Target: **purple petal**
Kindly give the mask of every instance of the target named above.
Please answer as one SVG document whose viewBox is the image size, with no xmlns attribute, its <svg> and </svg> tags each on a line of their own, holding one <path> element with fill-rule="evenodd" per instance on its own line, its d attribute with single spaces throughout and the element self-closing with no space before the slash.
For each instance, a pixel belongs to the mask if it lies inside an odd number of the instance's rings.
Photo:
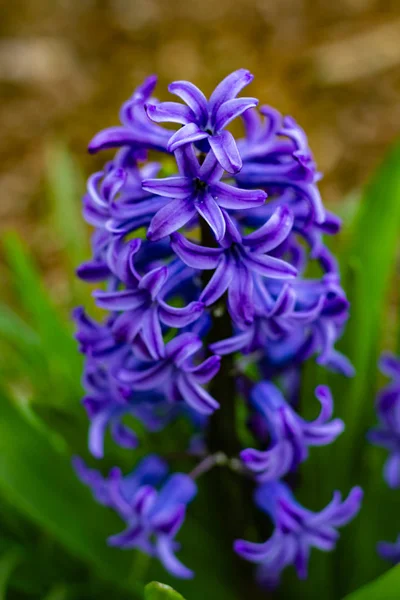
<svg viewBox="0 0 400 600">
<path fill-rule="evenodd" d="M 151 296 L 153 302 L 161 290 L 167 279 L 168 275 L 168 269 L 165 265 L 154 269 L 145 274 L 142 278 L 139 284 L 139 289 L 147 290 Z"/>
<path fill-rule="evenodd" d="M 138 439 L 134 432 L 127 426 L 120 422 L 116 422 L 112 424 L 111 430 L 112 436 L 116 444 L 124 448 L 131 449 L 135 449 L 138 445 Z"/>
<path fill-rule="evenodd" d="M 224 170 L 219 163 L 213 151 L 209 150 L 202 165 L 201 166 L 199 172 L 199 177 L 201 181 L 209 183 L 215 182 L 219 181 L 223 174 Z"/>
<path fill-rule="evenodd" d="M 193 182 L 190 178 L 183 176 L 172 176 L 167 178 L 155 179 L 151 179 L 143 180 L 142 185 L 144 190 L 160 195 L 164 197 L 181 199 L 185 198 L 193 193 Z"/>
<path fill-rule="evenodd" d="M 115 198 L 116 194 L 120 191 L 123 186 L 125 182 L 127 177 L 127 173 L 121 168 L 117 168 L 111 170 L 104 178 L 100 188 L 101 194 L 105 199 L 109 202 Z"/>
<path fill-rule="evenodd" d="M 92 292 L 98 306 L 107 310 L 116 311 L 133 310 L 138 308 L 146 302 L 146 297 L 142 292 L 138 291 L 126 290 L 114 292 L 109 292 L 97 290 L 98 291 Z"/>
<path fill-rule="evenodd" d="M 229 287 L 228 294 L 228 305 L 229 313 L 237 324 L 248 325 L 253 321 L 254 313 L 253 290 L 253 279 L 251 274 L 245 266 L 239 263 L 235 268 L 235 272 Z"/>
<path fill-rule="evenodd" d="M 273 481 L 286 475 L 292 468 L 294 460 L 293 446 L 288 440 L 281 440 L 265 452 L 250 448 L 241 452 L 240 456 L 246 467 L 258 474 L 258 481 Z"/>
<path fill-rule="evenodd" d="M 248 266 L 249 269 L 265 277 L 280 279 L 293 278 L 297 276 L 297 269 L 285 261 L 270 256 L 253 254 L 249 252 L 243 255 L 243 263 Z"/>
<path fill-rule="evenodd" d="M 395 379 L 400 379 L 400 360 L 394 355 L 390 353 L 383 353 L 381 357 L 379 362 L 379 366 L 383 373 Z"/>
<path fill-rule="evenodd" d="M 79 266 L 76 271 L 77 276 L 84 281 L 92 283 L 103 281 L 111 275 L 110 270 L 106 262 L 99 260 L 94 260 L 86 262 Z"/>
<path fill-rule="evenodd" d="M 104 454 L 104 438 L 105 434 L 110 418 L 110 413 L 107 411 L 103 411 L 93 418 L 90 424 L 89 431 L 88 445 L 90 453 L 97 458 L 103 458 Z"/>
<path fill-rule="evenodd" d="M 234 548 L 235 552 L 245 559 L 251 562 L 257 563 L 261 563 L 265 561 L 268 557 L 268 555 L 271 551 L 271 545 L 270 540 L 264 543 L 254 543 L 243 540 L 235 540 L 234 544 Z"/>
<path fill-rule="evenodd" d="M 223 103 L 236 97 L 241 90 L 253 80 L 254 76 L 246 69 L 238 69 L 229 75 L 220 82 L 211 95 L 209 102 L 209 108 L 212 115 L 215 118 L 217 111 Z"/>
<path fill-rule="evenodd" d="M 229 173 L 237 173 L 242 167 L 242 161 L 233 135 L 228 130 L 224 130 L 220 133 L 209 137 L 209 143 L 220 165 Z"/>
<path fill-rule="evenodd" d="M 107 252 L 107 261 L 112 272 L 123 282 L 130 287 L 134 287 L 137 285 L 139 278 L 134 267 L 134 258 L 141 247 L 141 240 L 137 239 L 131 240 L 127 243 L 123 242 L 123 238 L 119 237 L 112 241 Z"/>
<path fill-rule="evenodd" d="M 195 410 L 201 414 L 208 415 L 212 414 L 220 405 L 213 397 L 190 377 L 182 375 L 177 380 L 178 388 L 185 402 Z"/>
<path fill-rule="evenodd" d="M 105 129 L 94 136 L 88 146 L 89 153 L 94 154 L 101 150 L 109 148 L 113 148 L 137 143 L 137 137 L 134 131 L 132 131 L 125 127 L 120 126 L 116 126 Z"/>
<path fill-rule="evenodd" d="M 225 253 L 222 255 L 218 265 L 211 279 L 201 294 L 200 299 L 206 306 L 210 306 L 212 304 L 222 296 L 228 288 L 234 276 L 234 270 L 233 263 L 229 256 Z"/>
<path fill-rule="evenodd" d="M 193 123 L 188 123 L 172 135 L 168 143 L 168 152 L 174 152 L 178 148 L 183 145 L 189 144 L 203 139 L 207 138 L 209 134 L 201 129 L 197 124 Z"/>
<path fill-rule="evenodd" d="M 249 344 L 253 337 L 253 328 L 251 327 L 244 332 L 231 337 L 209 345 L 211 351 L 219 355 L 224 355 L 233 353 L 241 350 Z"/>
<path fill-rule="evenodd" d="M 130 383 L 134 389 L 141 390 L 147 390 L 155 388 L 163 384 L 168 378 L 171 372 L 171 366 L 165 361 L 160 359 L 157 363 L 150 367 L 141 371 L 134 371 L 130 369 L 121 369 L 118 374 L 118 377 L 122 383 Z"/>
<path fill-rule="evenodd" d="M 202 348 L 202 343 L 199 337 L 195 334 L 188 332 L 180 335 L 172 339 L 167 345 L 167 356 L 174 361 L 177 366 L 181 366 L 184 361 Z"/>
<path fill-rule="evenodd" d="M 118 316 L 112 325 L 111 329 L 114 337 L 119 342 L 127 342 L 132 343 L 141 329 L 142 328 L 143 318 L 147 310 L 140 307 L 136 309 L 124 312 Z"/>
<path fill-rule="evenodd" d="M 179 308 L 171 306 L 161 300 L 159 302 L 159 314 L 161 321 L 169 327 L 180 328 L 185 327 L 198 319 L 203 312 L 204 308 L 204 304 L 201 302 L 193 302 L 184 307 Z"/>
<path fill-rule="evenodd" d="M 289 285 L 285 284 L 282 288 L 278 296 L 272 309 L 268 313 L 268 317 L 277 317 L 289 314 L 291 315 L 295 305 L 296 301 L 296 295 L 293 289 Z"/>
<path fill-rule="evenodd" d="M 208 118 L 208 103 L 206 98 L 199 88 L 192 83 L 187 81 L 175 81 L 168 86 L 168 90 L 182 99 L 192 110 L 201 124 L 206 123 Z"/>
<path fill-rule="evenodd" d="M 229 123 L 248 109 L 256 107 L 258 103 L 258 99 L 254 98 L 234 98 L 236 99 L 229 100 L 223 103 L 218 110 L 215 117 L 215 131 L 220 131 Z"/>
<path fill-rule="evenodd" d="M 162 333 L 161 326 L 159 321 L 158 310 L 157 306 L 152 306 L 150 310 L 146 312 L 143 317 L 141 330 L 142 332 L 142 338 L 146 345 L 153 359 L 163 358 L 165 354 L 165 350 Z"/>
<path fill-rule="evenodd" d="M 107 541 L 110 546 L 114 546 L 127 549 L 134 548 L 138 546 L 140 539 L 143 535 L 144 531 L 143 527 L 139 525 L 133 525 L 135 526 L 128 527 L 128 529 L 121 533 L 109 537 Z"/>
<path fill-rule="evenodd" d="M 173 250 L 184 263 L 190 267 L 201 270 L 215 269 L 217 266 L 223 250 L 219 248 L 209 248 L 195 244 L 186 239 L 183 235 L 177 233 L 171 234 L 171 246 Z"/>
<path fill-rule="evenodd" d="M 328 386 L 322 385 L 318 385 L 315 390 L 315 396 L 319 401 L 321 405 L 321 411 L 314 423 L 324 423 L 332 417 L 333 411 L 333 400 L 331 392 Z"/>
<path fill-rule="evenodd" d="M 208 383 L 216 374 L 219 370 L 221 362 L 221 358 L 218 356 L 211 356 L 200 364 L 186 370 L 196 377 L 194 378 L 198 383 L 203 384 Z"/>
<path fill-rule="evenodd" d="M 157 514 L 152 519 L 152 525 L 157 530 L 157 534 L 163 534 L 172 537 L 178 532 L 184 521 L 186 511 L 184 505 L 177 505 L 179 506 L 168 507 Z"/>
<path fill-rule="evenodd" d="M 170 200 L 167 205 L 166 205 L 158 211 L 151 221 L 147 233 L 147 238 L 151 241 L 157 241 L 176 231 L 187 223 L 196 213 L 196 209 L 192 198 Z"/>
<path fill-rule="evenodd" d="M 400 488 L 400 454 L 396 452 L 389 457 L 385 463 L 384 468 L 384 478 L 390 488 L 395 489 Z"/>
<path fill-rule="evenodd" d="M 293 226 L 294 218 L 292 211 L 287 206 L 279 206 L 265 224 L 259 229 L 244 237 L 243 240 L 243 244 L 259 253 L 269 252 L 281 244 L 288 236 Z"/>
<path fill-rule="evenodd" d="M 167 511 L 170 516 L 170 508 L 175 509 L 177 505 L 183 506 L 189 504 L 195 496 L 197 492 L 197 485 L 190 476 L 180 473 L 174 473 L 168 478 L 158 495 L 157 500 L 152 510 L 152 519 L 157 520 L 162 520 L 164 511 Z"/>
<path fill-rule="evenodd" d="M 190 145 L 183 146 L 176 149 L 175 153 L 175 157 L 178 167 L 179 171 L 181 175 L 192 179 L 199 176 L 199 163 L 197 158 L 192 144 L 188 144 Z"/>
<path fill-rule="evenodd" d="M 177 123 L 184 125 L 195 121 L 195 115 L 191 109 L 186 105 L 174 102 L 163 102 L 156 104 L 146 104 L 146 111 L 149 118 L 156 123 L 170 122 Z"/>
<path fill-rule="evenodd" d="M 211 228 L 217 240 L 221 240 L 224 236 L 226 226 L 224 217 L 218 205 L 210 194 L 206 193 L 196 201 L 196 210 L 203 218 Z"/>
<path fill-rule="evenodd" d="M 327 423 L 319 425 L 312 422 L 308 424 L 303 428 L 304 440 L 305 443 L 310 446 L 323 446 L 332 443 L 343 431 L 345 426 L 341 419 L 335 419 Z"/>
<path fill-rule="evenodd" d="M 182 579 L 191 579 L 194 575 L 193 571 L 184 566 L 176 557 L 173 552 L 173 541 L 167 536 L 159 536 L 156 542 L 157 554 L 164 567 L 173 575 Z"/>
<path fill-rule="evenodd" d="M 235 187 L 231 185 L 220 182 L 212 184 L 209 188 L 210 192 L 219 206 L 228 209 L 238 210 L 258 207 L 263 205 L 268 194 L 261 190 L 248 190 Z"/>
</svg>

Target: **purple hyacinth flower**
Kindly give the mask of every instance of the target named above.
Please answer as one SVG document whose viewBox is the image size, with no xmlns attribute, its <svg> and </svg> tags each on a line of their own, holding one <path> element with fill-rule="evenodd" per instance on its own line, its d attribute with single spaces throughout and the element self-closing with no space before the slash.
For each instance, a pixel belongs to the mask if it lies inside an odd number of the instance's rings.
<svg viewBox="0 0 400 600">
<path fill-rule="evenodd" d="M 141 277 L 136 271 L 133 260 L 135 255 L 140 249 L 140 240 L 134 240 L 128 247 L 121 245 L 121 254 L 117 254 L 112 259 L 121 270 L 121 278 L 127 285 L 126 289 L 114 291 L 95 291 L 94 295 L 98 306 L 104 309 L 120 313 L 113 322 L 112 331 L 117 341 L 132 343 L 136 337 L 140 332 L 153 360 L 165 356 L 165 351 L 161 326 L 161 322 L 170 327 L 182 328 L 197 320 L 201 314 L 204 306 L 202 302 L 192 302 L 183 308 L 176 308 L 167 304 L 164 299 L 169 272 L 167 266 L 156 267 Z M 126 267 L 121 266 L 126 263 Z"/>
<path fill-rule="evenodd" d="M 123 477 L 119 468 L 112 469 L 107 479 L 98 472 L 87 468 L 81 459 L 75 458 L 74 464 L 77 474 L 84 483 L 89 486 L 98 502 L 115 510 L 126 523 L 127 527 L 122 533 L 111 536 L 108 540 L 109 545 L 125 549 L 137 548 L 151 556 L 158 558 L 166 569 L 174 576 L 185 579 L 193 577 L 194 573 L 180 562 L 174 554 L 179 545 L 174 540 L 184 521 L 187 507 L 197 493 L 196 483 L 188 476 L 180 473 L 173 474 L 165 480 L 168 470 L 165 462 L 155 456 L 149 456 L 142 460 L 130 475 Z"/>
<path fill-rule="evenodd" d="M 108 128 L 98 133 L 91 141 L 88 147 L 90 153 L 95 153 L 101 150 L 109 148 L 118 148 L 126 146 L 136 151 L 141 151 L 149 149 L 167 152 L 167 146 L 171 133 L 156 125 L 149 119 L 145 110 L 145 105 L 150 99 L 157 82 L 157 77 L 153 75 L 148 77 L 135 91 L 130 99 L 123 104 L 120 113 L 120 118 L 122 125 Z"/>
<path fill-rule="evenodd" d="M 279 481 L 263 483 L 255 492 L 255 501 L 258 507 L 269 515 L 273 522 L 275 528 L 271 538 L 264 543 L 254 543 L 242 540 L 237 540 L 234 545 L 235 551 L 243 558 L 259 565 L 258 576 L 260 582 L 270 587 L 276 586 L 279 582 L 281 573 L 288 565 L 293 564 L 300 579 L 307 579 L 309 555 L 312 547 L 325 551 L 330 551 L 335 547 L 339 534 L 335 529 L 348 523 L 359 511 L 363 493 L 359 487 L 353 488 L 345 501 L 341 502 L 341 493 L 335 492 L 332 500 L 325 509 L 316 513 L 304 508 L 296 501 L 287 485 Z"/>
<path fill-rule="evenodd" d="M 210 381 L 218 372 L 221 358 L 213 355 L 197 365 L 192 365 L 192 358 L 202 347 L 202 343 L 198 336 L 188 332 L 179 335 L 166 344 L 164 357 L 148 365 L 144 363 L 142 368 L 138 370 L 123 368 L 118 372 L 117 377 L 121 382 L 131 385 L 133 389 L 141 390 L 162 389 L 171 401 L 184 401 L 193 409 L 201 414 L 209 415 L 220 407 L 218 403 L 202 386 Z"/>
<path fill-rule="evenodd" d="M 198 214 L 208 223 L 217 240 L 221 240 L 225 233 L 226 225 L 222 209 L 241 210 L 252 208 L 262 205 L 266 198 L 265 192 L 258 190 L 244 190 L 219 181 L 224 171 L 218 164 L 214 151 L 210 150 L 201 166 L 196 156 L 193 146 L 189 145 L 178 149 L 175 154 L 180 172 L 180 176 L 172 176 L 162 179 L 148 179 L 143 181 L 143 189 L 147 191 L 169 199 L 168 203 L 159 210 L 152 219 L 146 235 L 149 240 L 156 241 L 176 231 L 185 225 Z"/>
<path fill-rule="evenodd" d="M 184 145 L 196 143 L 206 151 L 211 147 L 219 163 L 223 169 L 231 173 L 237 172 L 242 167 L 242 161 L 234 137 L 225 127 L 237 117 L 258 104 L 258 100 L 254 98 L 236 98 L 238 93 L 253 80 L 253 75 L 245 69 L 239 69 L 226 77 L 216 88 L 208 101 L 200 90 L 192 83 L 185 81 L 176 81 L 170 84 L 169 91 L 182 99 L 186 104 L 171 102 L 162 102 L 157 104 L 147 103 L 147 112 L 150 118 L 157 123 L 171 122 L 182 124 L 181 128 L 171 136 L 168 142 L 168 150 L 172 152 Z M 204 145 L 205 140 L 209 143 Z"/>
<path fill-rule="evenodd" d="M 314 421 L 308 422 L 297 414 L 295 410 L 287 403 L 280 390 L 270 382 L 260 382 L 254 388 L 251 395 L 251 403 L 265 419 L 271 445 L 267 450 L 263 451 L 250 448 L 243 450 L 240 455 L 245 466 L 256 474 L 259 481 L 269 481 L 283 477 L 289 472 L 293 470 L 308 457 L 308 450 L 310 446 L 322 446 L 332 443 L 343 430 L 344 426 L 343 422 L 339 419 L 330 420 L 333 412 L 333 401 L 329 388 L 321 385 L 316 388 L 315 394 L 321 405 L 321 411 L 319 415 Z"/>
<path fill-rule="evenodd" d="M 377 548 L 378 554 L 384 559 L 396 564 L 400 563 L 400 534 L 394 543 L 385 542 L 383 541 L 378 543 Z"/>
<path fill-rule="evenodd" d="M 228 215 L 224 214 L 227 226 L 226 234 L 220 248 L 210 248 L 192 243 L 180 234 L 172 234 L 171 239 L 171 246 L 175 252 L 185 264 L 199 270 L 214 270 L 214 273 L 200 296 L 200 300 L 209 306 L 218 300 L 228 290 L 228 309 L 231 316 L 238 325 L 248 325 L 253 321 L 255 308 L 253 295 L 254 287 L 254 277 L 262 276 L 266 278 L 283 279 L 290 279 L 296 277 L 297 271 L 291 264 L 268 254 L 283 242 L 290 233 L 293 221 L 290 211 L 282 207 L 277 209 L 265 225 L 258 230 L 242 237 Z"/>
<path fill-rule="evenodd" d="M 380 368 L 384 373 L 392 378 L 392 382 L 381 390 L 377 397 L 376 404 L 376 409 L 379 421 L 379 425 L 368 433 L 368 438 L 370 442 L 378 446 L 386 448 L 390 454 L 385 464 L 384 471 L 384 477 L 388 485 L 392 488 L 400 488 L 400 360 L 393 355 L 388 353 L 383 355 L 380 361 Z"/>
</svg>

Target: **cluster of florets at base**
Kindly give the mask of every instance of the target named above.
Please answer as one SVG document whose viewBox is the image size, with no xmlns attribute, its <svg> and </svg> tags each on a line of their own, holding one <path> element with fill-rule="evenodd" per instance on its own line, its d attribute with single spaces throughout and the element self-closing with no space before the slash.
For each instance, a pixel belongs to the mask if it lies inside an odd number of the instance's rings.
<svg viewBox="0 0 400 600">
<path fill-rule="evenodd" d="M 90 420 L 89 447 L 95 458 L 102 458 L 106 431 L 122 447 L 133 449 L 139 444 L 137 434 L 123 423 L 124 416 L 131 415 L 149 431 L 163 431 L 178 417 L 190 420 L 202 464 L 188 474 L 178 473 L 169 476 L 165 458 L 148 456 L 126 477 L 114 468 L 106 479 L 77 460 L 76 467 L 80 478 L 91 487 L 98 502 L 115 509 L 126 523 L 126 530 L 110 538 L 111 545 L 139 549 L 159 558 L 169 571 L 179 577 L 190 577 L 194 574 L 178 560 L 176 536 L 183 522 L 187 506 L 196 494 L 198 475 L 217 461 L 207 451 L 207 427 L 215 411 L 234 398 L 213 398 L 210 384 L 218 375 L 222 357 L 232 355 L 237 392 L 246 408 L 253 447 L 243 449 L 239 457 L 226 457 L 240 465 L 237 471 L 255 482 L 255 504 L 271 518 L 275 533 L 262 544 L 236 540 L 233 547 L 240 556 L 259 565 L 259 578 L 270 586 L 278 583 L 282 569 L 293 563 L 300 577 L 306 577 L 310 548 L 333 549 L 338 536 L 337 528 L 348 522 L 359 510 L 362 492 L 355 487 L 344 502 L 336 492 L 331 503 L 318 514 L 299 506 L 286 479 L 306 459 L 311 447 L 332 443 L 343 430 L 343 422 L 332 418 L 333 402 L 327 386 L 317 386 L 315 394 L 322 407 L 318 417 L 309 423 L 296 412 L 300 367 L 305 360 L 313 358 L 320 364 L 351 377 L 353 367 L 335 348 L 348 316 L 348 303 L 341 287 L 336 261 L 323 243 L 323 234 L 335 235 L 341 222 L 323 207 L 317 185 L 320 178 L 304 132 L 291 117 L 284 117 L 268 106 L 259 107 L 257 98 L 236 96 L 254 77 L 242 68 L 226 77 L 208 98 L 192 83 L 177 80 L 168 90 L 184 102 L 159 102 L 152 97 L 157 78 L 150 76 L 121 108 L 121 125 L 101 131 L 88 146 L 91 153 L 116 147 L 117 153 L 102 171 L 90 176 L 83 201 L 85 220 L 95 227 L 92 259 L 78 268 L 78 276 L 91 283 L 106 283 L 94 295 L 97 306 L 109 312 L 103 322 L 95 322 L 81 309 L 76 309 L 77 338 L 86 357 L 84 379 L 87 394 L 83 401 Z M 220 317 L 229 320 L 229 335 L 209 343 L 209 334 Z M 226 127 L 233 121 L 241 119 L 245 134 L 238 140 Z M 174 172 L 165 177 L 163 155 L 176 162 Z M 250 363 L 258 374 L 257 382 L 246 374 Z M 160 154 L 160 162 L 148 161 L 148 152 Z M 181 126 L 177 129 L 163 128 L 164 121 Z M 316 277 L 305 276 L 311 264 Z"/>
</svg>

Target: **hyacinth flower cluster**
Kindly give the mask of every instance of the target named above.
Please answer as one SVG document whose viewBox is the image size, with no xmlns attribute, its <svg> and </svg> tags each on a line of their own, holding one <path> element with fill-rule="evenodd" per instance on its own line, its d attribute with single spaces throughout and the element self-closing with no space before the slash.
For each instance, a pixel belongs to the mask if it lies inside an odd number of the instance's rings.
<svg viewBox="0 0 400 600">
<path fill-rule="evenodd" d="M 380 362 L 380 370 L 387 376 L 391 378 L 391 382 L 380 391 L 376 400 L 376 410 L 379 422 L 378 426 L 369 431 L 368 435 L 369 441 L 373 444 L 386 449 L 389 455 L 385 463 L 383 473 L 385 481 L 390 488 L 400 489 L 400 359 L 391 354 L 387 353 L 382 355 Z M 378 552 L 381 557 L 395 563 L 400 563 L 400 534 L 394 543 L 384 542 L 378 542 Z"/>
<path fill-rule="evenodd" d="M 98 285 L 93 295 L 97 306 L 107 312 L 102 321 L 95 321 L 80 308 L 74 312 L 80 349 L 85 356 L 84 386 L 87 392 L 83 402 L 89 418 L 89 449 L 97 459 L 104 456 L 104 438 L 109 431 L 115 443 L 132 451 L 140 444 L 137 434 L 124 423 L 127 414 L 147 430 L 168 436 L 168 426 L 179 417 L 189 420 L 194 440 L 179 452 L 196 463 L 191 471 L 167 475 L 174 459 L 150 455 L 125 476 L 116 468 L 105 478 L 78 459 L 75 465 L 79 477 L 91 488 L 97 501 L 115 510 L 126 523 L 126 529 L 110 538 L 109 544 L 123 548 L 137 548 L 159 559 L 169 572 L 184 579 L 194 575 L 176 556 L 179 546 L 176 537 L 202 477 L 216 464 L 227 466 L 254 489 L 254 505 L 271 519 L 273 535 L 260 543 L 233 539 L 235 553 L 257 565 L 260 582 L 277 586 L 282 570 L 293 564 L 300 578 L 306 578 L 310 549 L 333 550 L 339 535 L 337 529 L 351 520 L 359 510 L 363 492 L 355 487 L 343 502 L 336 492 L 330 505 L 314 514 L 296 501 L 292 475 L 307 458 L 312 447 L 333 443 L 345 425 L 333 416 L 333 400 L 327 386 L 316 386 L 315 395 L 321 406 L 319 416 L 309 423 L 298 412 L 300 368 L 308 358 L 350 377 L 353 373 L 351 364 L 335 347 L 348 317 L 348 302 L 341 286 L 337 262 L 324 243 L 323 236 L 337 234 L 341 221 L 323 207 L 318 188 L 319 175 L 303 129 L 292 119 L 250 97 L 237 96 L 254 78 L 242 68 L 225 77 L 208 99 L 192 82 L 176 81 L 167 89 L 181 101 L 160 102 L 153 97 L 156 77 L 149 77 L 122 107 L 119 126 L 101 131 L 89 144 L 89 152 L 116 149 L 113 159 L 89 179 L 83 202 L 83 216 L 95 229 L 92 241 L 93 257 L 77 269 L 80 279 Z M 241 447 L 233 456 L 229 436 L 235 437 L 234 405 L 243 404 L 252 447 Z M 226 127 L 233 122 L 245 133 L 237 137 Z"/>
</svg>

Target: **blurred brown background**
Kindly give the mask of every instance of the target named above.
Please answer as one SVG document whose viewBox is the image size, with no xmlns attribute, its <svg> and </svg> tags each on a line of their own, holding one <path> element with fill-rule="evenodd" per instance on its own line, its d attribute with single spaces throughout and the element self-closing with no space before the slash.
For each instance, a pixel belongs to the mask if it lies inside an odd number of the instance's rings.
<svg viewBox="0 0 400 600">
<path fill-rule="evenodd" d="M 167 98 L 166 83 L 178 77 L 191 79 L 209 93 L 220 79 L 232 70 L 244 66 L 257 76 L 248 93 L 292 115 L 307 129 L 319 166 L 325 172 L 322 188 L 326 201 L 335 202 L 364 182 L 389 145 L 400 134 L 400 0 L 38 0 L 2 1 L 0 56 L 0 85 L 1 91 L 0 136 L 0 215 L 2 228 L 18 227 L 42 262 L 50 262 L 55 241 L 48 242 L 45 224 L 46 208 L 43 191 L 43 176 L 47 143 L 54 138 L 64 139 L 86 173 L 98 167 L 100 159 L 87 157 L 86 144 L 95 132 L 118 121 L 118 108 L 146 74 L 156 72 L 160 77 L 158 92 L 160 97 Z"/>
</svg>

